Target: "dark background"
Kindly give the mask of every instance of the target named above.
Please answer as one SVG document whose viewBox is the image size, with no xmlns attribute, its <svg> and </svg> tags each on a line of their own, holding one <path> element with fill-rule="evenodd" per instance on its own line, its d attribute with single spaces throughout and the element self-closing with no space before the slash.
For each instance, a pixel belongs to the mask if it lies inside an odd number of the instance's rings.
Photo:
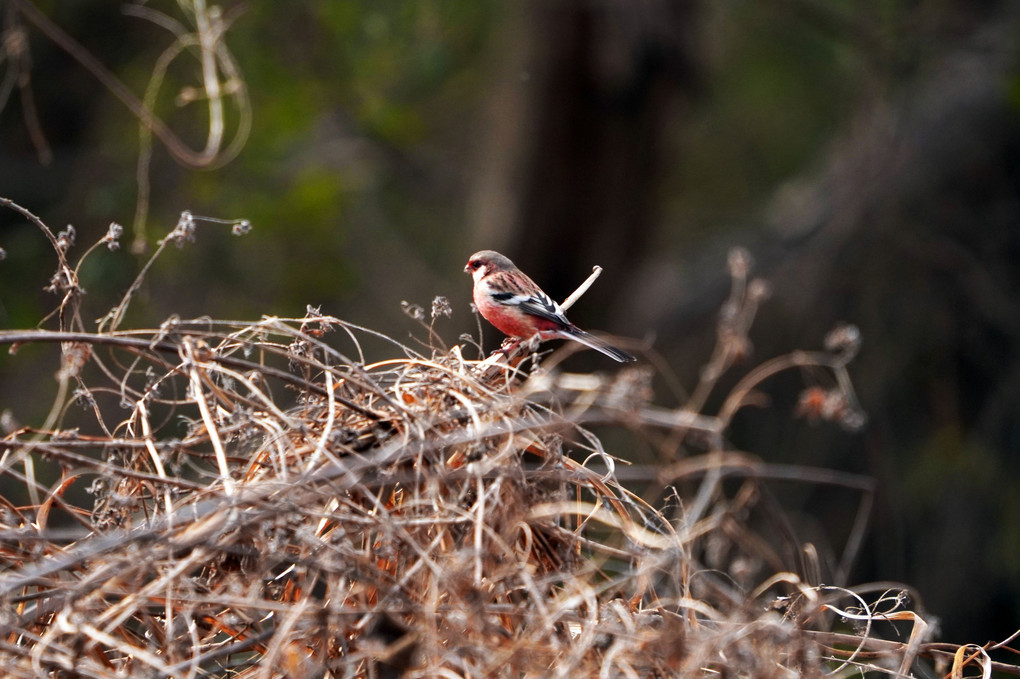
<svg viewBox="0 0 1020 679">
<path fill-rule="evenodd" d="M 403 300 L 428 306 L 435 295 L 449 296 L 455 315 L 436 327 L 449 342 L 477 327 L 469 311 L 470 282 L 460 270 L 474 249 L 500 249 L 561 300 L 599 263 L 605 274 L 570 314 L 577 324 L 650 341 L 682 384 L 692 387 L 711 350 L 718 308 L 727 293 L 726 252 L 733 244 L 747 247 L 775 289 L 752 333 L 755 363 L 795 348 L 815 348 L 839 320 L 859 325 L 865 344 L 851 371 L 870 423 L 857 434 L 792 418 L 799 381 L 779 381 L 770 387 L 772 407 L 739 416 L 729 443 L 774 462 L 806 464 L 871 475 L 880 483 L 875 518 L 853 581 L 898 580 L 916 586 L 950 642 L 1001 640 L 1020 622 L 1020 178 L 1020 6 L 1017 2 L 804 0 L 689 2 L 634 0 L 496 2 L 485 0 L 362 0 L 357 2 L 229 3 L 221 8 L 230 25 L 223 42 L 238 66 L 251 102 L 252 130 L 238 156 L 213 169 L 188 169 L 154 142 L 144 240 L 149 252 L 185 209 L 210 217 L 250 219 L 255 231 L 237 240 L 226 226 L 200 224 L 196 241 L 159 258 L 122 327 L 153 327 L 172 314 L 242 319 L 304 315 L 306 304 L 405 340 L 415 326 L 399 309 Z M 72 261 L 116 220 L 128 230 L 121 251 L 95 253 L 81 270 L 91 319 L 113 306 L 145 261 L 131 246 L 137 237 L 139 119 L 35 17 L 34 6 L 141 99 L 161 55 L 196 24 L 175 2 L 9 2 L 5 2 L 0 121 L 0 193 L 40 215 L 55 231 L 73 223 L 79 236 Z M 54 269 L 53 252 L 38 230 L 8 211 L 0 214 L 0 328 L 31 328 L 58 300 L 42 291 Z M 0 404 L 24 423 L 40 424 L 53 396 L 55 362 L 32 361 L 46 352 L 27 347 L 16 359 L 0 357 Z M 201 86 L 199 62 L 192 46 L 172 61 L 153 104 L 156 113 L 195 150 L 204 147 L 209 118 L 204 100 L 177 102 L 181 89 Z M 853 502 L 800 492 L 787 501 L 838 526 L 852 513 Z M 239 127 L 237 107 L 227 100 L 227 142 Z M 570 367 L 606 369 L 597 356 L 578 355 Z"/>
</svg>

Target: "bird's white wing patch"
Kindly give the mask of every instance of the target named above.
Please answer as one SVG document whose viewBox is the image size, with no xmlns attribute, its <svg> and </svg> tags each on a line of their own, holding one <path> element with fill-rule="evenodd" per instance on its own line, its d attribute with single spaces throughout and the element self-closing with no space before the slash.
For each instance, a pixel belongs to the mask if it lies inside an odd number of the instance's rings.
<svg viewBox="0 0 1020 679">
<path fill-rule="evenodd" d="M 518 308 L 523 312 L 564 325 L 570 325 L 559 305 L 544 293 L 526 295 L 516 294 L 509 292 L 499 292 L 492 295 L 494 299 L 505 305 Z"/>
</svg>

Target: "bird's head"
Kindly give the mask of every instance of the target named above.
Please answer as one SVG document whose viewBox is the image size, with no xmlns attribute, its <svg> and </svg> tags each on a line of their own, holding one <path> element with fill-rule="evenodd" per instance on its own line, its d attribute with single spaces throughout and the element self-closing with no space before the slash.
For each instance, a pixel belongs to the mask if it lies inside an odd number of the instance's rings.
<svg viewBox="0 0 1020 679">
<path fill-rule="evenodd" d="M 470 257 L 464 270 L 471 275 L 476 282 L 486 276 L 496 272 L 511 270 L 515 268 L 513 263 L 506 257 L 492 250 L 484 250 L 475 253 Z"/>
</svg>

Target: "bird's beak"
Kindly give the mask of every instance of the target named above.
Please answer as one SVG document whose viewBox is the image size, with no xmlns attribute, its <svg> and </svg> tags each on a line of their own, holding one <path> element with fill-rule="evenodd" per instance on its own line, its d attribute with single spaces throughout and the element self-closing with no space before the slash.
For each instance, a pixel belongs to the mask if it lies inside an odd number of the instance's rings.
<svg viewBox="0 0 1020 679">
<path fill-rule="evenodd" d="M 464 270 L 465 273 L 471 273 L 470 266 L 469 264 L 466 264 L 463 270 Z"/>
</svg>

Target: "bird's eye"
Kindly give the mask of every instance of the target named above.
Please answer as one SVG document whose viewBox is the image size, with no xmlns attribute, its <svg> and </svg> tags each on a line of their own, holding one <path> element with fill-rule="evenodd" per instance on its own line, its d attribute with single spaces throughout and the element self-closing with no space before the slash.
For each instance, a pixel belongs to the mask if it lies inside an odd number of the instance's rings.
<svg viewBox="0 0 1020 679">
<path fill-rule="evenodd" d="M 469 268 L 473 270 L 477 269 L 480 265 L 480 262 L 477 260 L 473 260 L 468 263 Z"/>
</svg>

